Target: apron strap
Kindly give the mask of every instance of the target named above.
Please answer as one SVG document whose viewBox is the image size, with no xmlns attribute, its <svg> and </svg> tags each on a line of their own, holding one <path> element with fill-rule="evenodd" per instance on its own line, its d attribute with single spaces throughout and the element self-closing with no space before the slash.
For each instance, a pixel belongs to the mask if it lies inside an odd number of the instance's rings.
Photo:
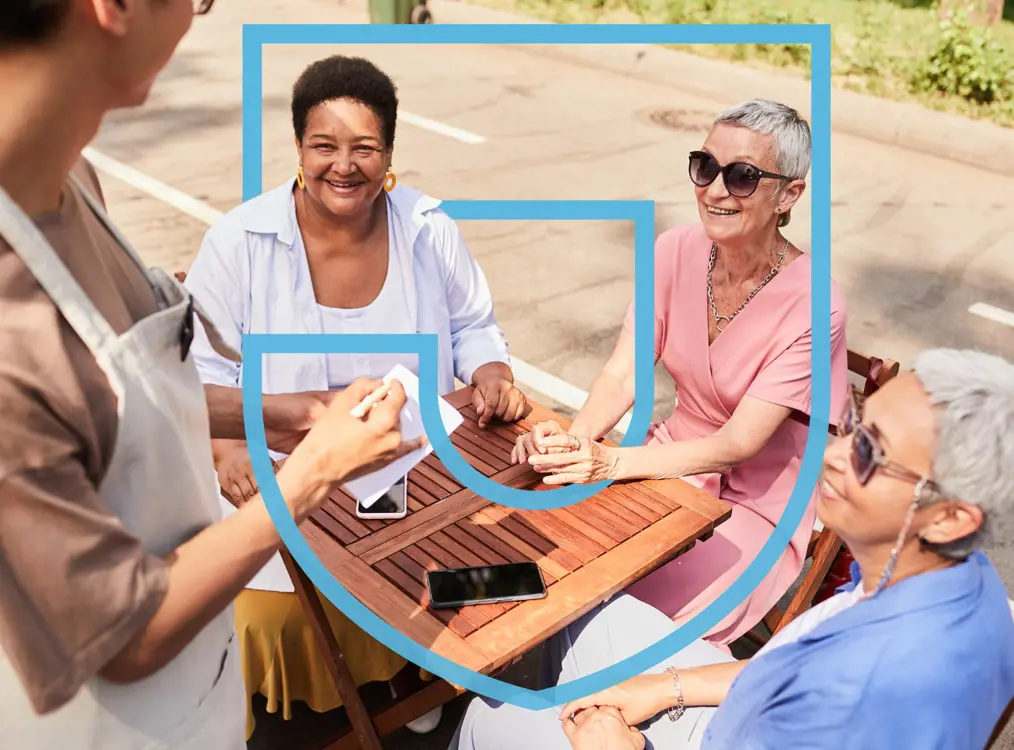
<svg viewBox="0 0 1014 750">
<path fill-rule="evenodd" d="M 236 363 L 242 362 L 241 354 L 227 344 L 197 299 L 181 284 L 179 279 L 173 279 L 164 273 L 166 281 L 173 284 L 188 303 L 190 308 L 187 312 L 182 339 L 183 358 L 185 359 L 193 338 L 192 315 L 196 315 L 200 320 L 213 349 L 222 356 Z M 134 262 L 148 283 L 163 309 L 173 303 L 160 283 L 155 278 L 152 270 L 143 260 L 130 243 L 113 223 L 98 200 L 71 174 L 70 179 L 77 187 L 94 213 L 125 252 Z"/>
<path fill-rule="evenodd" d="M 93 353 L 101 352 L 118 337 L 105 318 L 101 315 L 42 233 L 5 191 L 0 186 L 0 234 L 7 242 L 33 275 L 77 334 Z"/>
<path fill-rule="evenodd" d="M 113 223 L 104 208 L 85 186 L 72 173 L 68 178 L 78 190 L 93 213 L 99 220 L 124 252 L 135 264 L 145 279 L 159 303 L 159 307 L 163 309 L 171 304 L 161 287 L 156 283 L 152 277 L 150 269 L 131 244 Z"/>
</svg>

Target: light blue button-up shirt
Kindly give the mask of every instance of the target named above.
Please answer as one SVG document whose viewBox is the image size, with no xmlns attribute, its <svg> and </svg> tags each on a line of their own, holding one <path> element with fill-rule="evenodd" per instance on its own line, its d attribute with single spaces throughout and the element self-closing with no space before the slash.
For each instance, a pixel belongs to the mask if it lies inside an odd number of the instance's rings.
<svg viewBox="0 0 1014 750">
<path fill-rule="evenodd" d="M 912 576 L 831 617 L 795 641 L 775 647 L 757 656 L 742 670 L 708 724 L 703 750 L 820 750 L 836 748 L 863 750 L 981 750 L 1014 694 L 1014 622 L 1003 582 L 985 555 L 977 551 L 964 562 L 949 568 Z M 850 590 L 861 581 L 858 565 L 853 566 L 853 581 L 843 589 Z"/>
<path fill-rule="evenodd" d="M 185 283 L 230 346 L 241 352 L 242 336 L 247 333 L 323 333 L 306 256 L 297 237 L 298 227 L 292 190 L 294 179 L 245 203 L 226 214 L 207 233 Z M 393 215 L 391 240 L 396 260 L 412 273 L 403 273 L 411 330 L 438 335 L 438 384 L 442 395 L 455 390 L 455 377 L 468 385 L 475 370 L 488 362 L 510 362 L 506 339 L 496 320 L 490 290 L 482 270 L 471 255 L 455 223 L 439 207 L 440 201 L 411 188 L 399 186 L 386 195 Z M 323 354 L 266 355 L 263 364 L 263 393 L 285 393 L 328 389 L 326 358 Z M 204 383 L 239 388 L 243 366 L 224 358 L 213 349 L 202 327 L 198 325 L 191 350 Z"/>
</svg>

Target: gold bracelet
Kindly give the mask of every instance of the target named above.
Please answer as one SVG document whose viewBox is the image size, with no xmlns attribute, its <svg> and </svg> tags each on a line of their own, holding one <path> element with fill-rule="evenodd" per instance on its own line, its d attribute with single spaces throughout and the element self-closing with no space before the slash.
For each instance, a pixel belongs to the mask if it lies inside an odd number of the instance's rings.
<svg viewBox="0 0 1014 750">
<path fill-rule="evenodd" d="M 677 704 L 675 707 L 671 706 L 666 709 L 670 720 L 674 722 L 681 718 L 685 712 L 685 706 L 679 679 L 678 674 L 675 668 L 670 666 L 665 670 L 672 675 L 677 699 Z"/>
</svg>

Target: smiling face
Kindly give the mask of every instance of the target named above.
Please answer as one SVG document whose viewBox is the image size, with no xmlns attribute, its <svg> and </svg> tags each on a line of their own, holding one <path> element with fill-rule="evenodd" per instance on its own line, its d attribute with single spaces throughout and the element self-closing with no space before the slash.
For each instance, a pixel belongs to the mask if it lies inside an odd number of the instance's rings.
<svg viewBox="0 0 1014 750">
<path fill-rule="evenodd" d="M 823 524 L 843 538 L 850 547 L 890 549 L 895 543 L 921 477 L 930 476 L 937 437 L 936 415 L 929 398 L 915 374 L 906 373 L 896 377 L 868 398 L 862 406 L 860 422 L 874 441 L 857 433 L 836 439 L 826 450 L 817 503 L 817 512 Z M 923 505 L 915 514 L 910 533 L 943 545 L 972 534 L 982 525 L 983 515 L 978 507 L 955 500 L 946 499 Z M 878 451 L 883 452 L 879 464 L 864 485 L 860 481 L 863 468 Z"/>
<path fill-rule="evenodd" d="M 384 141 L 382 122 L 375 112 L 364 104 L 350 99 L 339 99 L 321 103 L 309 111 L 304 138 L 296 143 L 304 176 L 307 197 L 331 214 L 341 217 L 352 217 L 369 210 L 382 189 L 391 163 L 392 152 Z"/>
<path fill-rule="evenodd" d="M 805 189 L 805 181 L 761 178 L 753 193 L 745 198 L 733 195 L 726 184 L 724 175 L 720 174 L 707 186 L 694 185 L 701 220 L 708 238 L 723 245 L 745 244 L 771 230 L 777 222 L 779 215 L 791 209 Z M 721 123 L 711 130 L 701 150 L 713 157 L 720 166 L 743 162 L 765 172 L 778 173 L 773 137 L 742 127 Z M 734 192 L 741 194 L 745 191 L 734 186 Z"/>
</svg>

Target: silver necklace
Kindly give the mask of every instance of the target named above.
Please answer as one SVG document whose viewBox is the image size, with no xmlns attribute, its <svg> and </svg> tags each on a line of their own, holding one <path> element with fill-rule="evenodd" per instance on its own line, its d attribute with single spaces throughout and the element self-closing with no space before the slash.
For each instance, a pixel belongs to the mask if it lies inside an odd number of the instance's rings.
<svg viewBox="0 0 1014 750">
<path fill-rule="evenodd" d="M 730 316 L 719 315 L 713 293 L 713 271 L 717 255 L 717 242 L 712 244 L 707 277 L 707 289 L 708 297 L 718 333 L 722 332 L 727 325 L 740 313 L 756 294 L 773 279 L 780 269 L 784 260 L 789 244 L 788 238 L 778 256 L 776 263 L 762 282 L 750 293 L 739 307 Z"/>
</svg>

